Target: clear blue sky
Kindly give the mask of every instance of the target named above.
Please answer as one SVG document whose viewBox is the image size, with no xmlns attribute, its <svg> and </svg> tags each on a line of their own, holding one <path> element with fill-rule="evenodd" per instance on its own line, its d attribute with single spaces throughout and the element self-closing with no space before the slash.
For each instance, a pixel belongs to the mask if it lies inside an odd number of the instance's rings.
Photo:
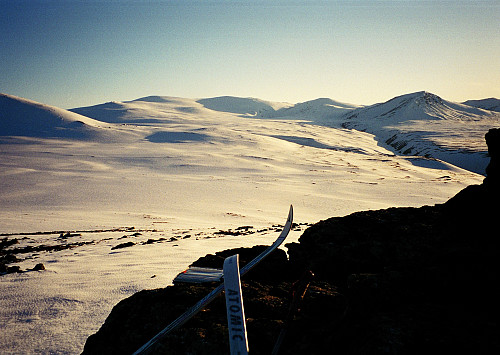
<svg viewBox="0 0 500 355">
<path fill-rule="evenodd" d="M 123 101 L 150 95 L 163 95 L 196 98 L 230 95 L 296 103 L 325 96 L 346 103 L 371 104 L 387 100 L 397 95 L 426 90 L 452 101 L 493 97 L 500 98 L 500 1 L 293 1 L 206 1 L 112 0 L 106 1 L 48 0 L 42 1 L 0 0 L 0 91 L 64 108 L 92 105 L 112 100 Z"/>
</svg>

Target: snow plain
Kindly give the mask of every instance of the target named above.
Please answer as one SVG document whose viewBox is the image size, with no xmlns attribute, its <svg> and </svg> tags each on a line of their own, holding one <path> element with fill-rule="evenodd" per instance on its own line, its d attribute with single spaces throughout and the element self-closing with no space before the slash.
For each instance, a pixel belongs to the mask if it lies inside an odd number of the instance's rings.
<svg viewBox="0 0 500 355">
<path fill-rule="evenodd" d="M 368 108 L 322 99 L 296 105 L 230 97 L 197 100 L 173 97 L 153 96 L 132 101 L 114 102 L 67 111 L 9 95 L 0 95 L 0 232 L 3 238 L 17 238 L 20 243 L 10 247 L 72 244 L 71 248 L 18 254 L 24 259 L 17 264 L 25 271 L 42 262 L 47 270 L 0 275 L 0 352 L 4 354 L 72 354 L 81 352 L 86 338 L 98 330 L 113 306 L 120 300 L 142 289 L 164 287 L 170 284 L 174 276 L 199 257 L 222 249 L 271 243 L 278 234 L 273 225 L 284 223 L 289 205 L 293 203 L 296 223 L 311 223 L 361 210 L 442 203 L 468 185 L 480 183 L 484 176 L 445 161 L 401 154 L 374 134 L 385 131 L 385 125 L 371 125 L 345 117 Z M 423 139 L 417 141 L 429 157 L 435 152 L 448 152 L 463 161 L 476 154 L 485 155 L 484 133 L 499 122 L 497 113 L 479 112 L 477 118 L 489 116 L 470 138 L 468 123 L 443 122 L 439 135 L 439 142 Z M 216 233 L 220 230 L 233 230 L 242 226 L 252 226 L 253 233 L 234 236 Z M 302 232 L 295 229 L 287 241 L 296 241 Z M 133 242 L 134 247 L 111 249 L 124 242 Z M 461 151 L 455 149 L 457 135 L 461 137 Z M 60 234 L 67 231 L 75 232 L 66 239 Z M 348 120 L 353 127 L 343 125 Z"/>
</svg>

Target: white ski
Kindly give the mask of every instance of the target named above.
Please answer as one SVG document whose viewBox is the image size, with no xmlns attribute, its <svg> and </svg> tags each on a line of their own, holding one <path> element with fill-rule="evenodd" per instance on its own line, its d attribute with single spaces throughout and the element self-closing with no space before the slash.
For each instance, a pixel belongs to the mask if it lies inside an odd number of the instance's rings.
<svg viewBox="0 0 500 355">
<path fill-rule="evenodd" d="M 155 336 L 135 352 L 134 355 L 147 354 L 152 349 L 153 345 L 172 331 L 185 323 L 219 295 L 224 289 L 224 284 L 221 284 L 213 290 L 202 299 L 162 330 Z M 292 226 L 293 218 L 293 206 L 290 206 L 288 217 L 284 228 L 275 242 L 240 270 L 240 274 L 243 275 L 250 270 L 279 246 L 287 236 Z"/>
<path fill-rule="evenodd" d="M 239 269 L 239 255 L 237 254 L 225 259 L 223 270 L 224 282 L 226 305 L 230 351 L 231 355 L 248 355 L 248 344 L 246 326 Z"/>
</svg>

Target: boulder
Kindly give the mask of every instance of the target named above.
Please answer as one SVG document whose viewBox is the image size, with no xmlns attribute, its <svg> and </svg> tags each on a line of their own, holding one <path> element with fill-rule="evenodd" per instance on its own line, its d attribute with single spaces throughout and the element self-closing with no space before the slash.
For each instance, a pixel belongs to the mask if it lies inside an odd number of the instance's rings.
<svg viewBox="0 0 500 355">
<path fill-rule="evenodd" d="M 43 263 L 39 263 L 37 264 L 36 264 L 34 268 L 31 270 L 36 271 L 40 271 L 45 270 L 45 267 Z"/>
</svg>

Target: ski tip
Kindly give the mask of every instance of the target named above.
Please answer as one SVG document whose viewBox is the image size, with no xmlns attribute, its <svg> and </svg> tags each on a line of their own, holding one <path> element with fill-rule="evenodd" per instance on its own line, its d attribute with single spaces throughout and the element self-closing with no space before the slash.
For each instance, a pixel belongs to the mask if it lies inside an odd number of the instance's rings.
<svg viewBox="0 0 500 355">
<path fill-rule="evenodd" d="M 291 203 L 289 211 L 288 219 L 291 223 L 293 220 L 293 206 Z"/>
</svg>

